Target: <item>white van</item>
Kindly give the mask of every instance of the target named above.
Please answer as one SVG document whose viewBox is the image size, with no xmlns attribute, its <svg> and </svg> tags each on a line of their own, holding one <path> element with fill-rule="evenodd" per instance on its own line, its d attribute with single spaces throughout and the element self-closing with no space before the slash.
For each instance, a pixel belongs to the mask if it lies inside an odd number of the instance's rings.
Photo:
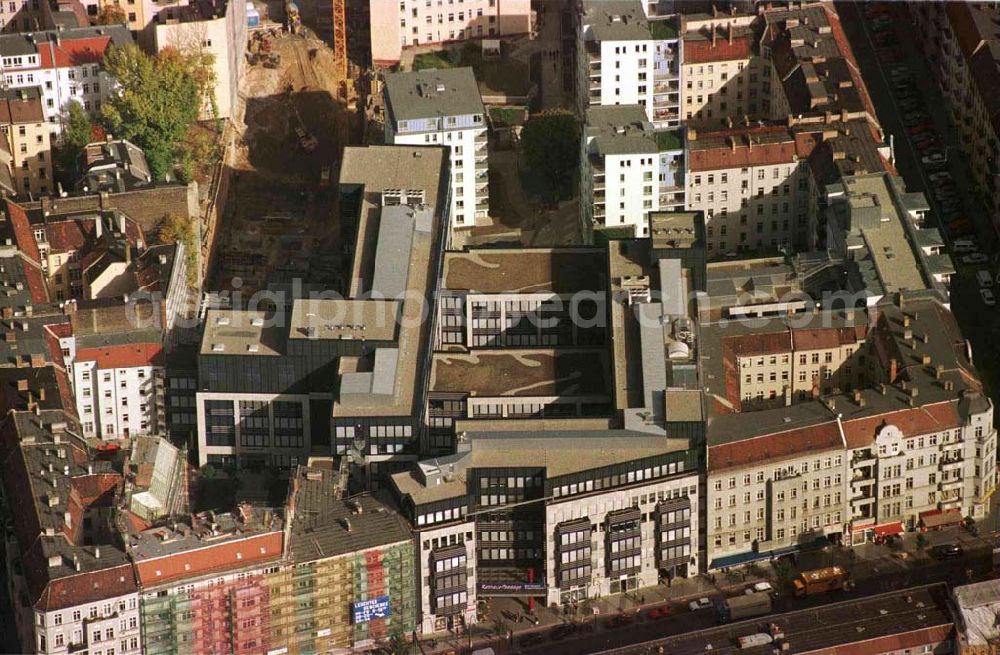
<svg viewBox="0 0 1000 655">
<path fill-rule="evenodd" d="M 968 253 L 976 250 L 976 245 L 974 241 L 967 239 L 958 239 L 952 243 L 954 253 Z"/>
<path fill-rule="evenodd" d="M 978 283 L 980 287 L 992 287 L 994 283 L 991 275 L 989 271 L 985 270 L 979 270 L 976 274 L 976 278 Z"/>
</svg>

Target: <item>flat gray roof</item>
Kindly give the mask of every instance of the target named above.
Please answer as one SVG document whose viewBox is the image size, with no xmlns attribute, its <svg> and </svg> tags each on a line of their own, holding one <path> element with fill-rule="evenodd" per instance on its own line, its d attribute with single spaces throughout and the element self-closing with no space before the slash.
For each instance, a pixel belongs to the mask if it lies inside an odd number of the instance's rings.
<svg viewBox="0 0 1000 655">
<path fill-rule="evenodd" d="M 590 33 L 596 41 L 652 40 L 652 36 L 648 20 L 639 0 L 590 0 L 584 3 L 584 13 L 583 24 L 588 27 Z"/>
<path fill-rule="evenodd" d="M 289 338 L 294 339 L 316 338 L 321 339 L 363 339 L 379 341 L 393 341 L 396 335 L 400 302 L 392 300 L 302 299 L 296 299 L 293 303 Z"/>
<path fill-rule="evenodd" d="M 410 72 L 388 73 L 384 75 L 386 97 L 393 117 L 397 120 L 410 120 L 448 116 L 460 116 L 486 113 L 472 67 L 462 67 L 449 69 L 431 69 Z"/>
<path fill-rule="evenodd" d="M 592 137 L 591 146 L 597 153 L 605 155 L 655 153 L 659 150 L 652 125 L 648 120 L 644 109 L 638 105 L 608 105 L 591 107 L 587 111 L 587 122 L 586 129 L 588 137 Z"/>
</svg>

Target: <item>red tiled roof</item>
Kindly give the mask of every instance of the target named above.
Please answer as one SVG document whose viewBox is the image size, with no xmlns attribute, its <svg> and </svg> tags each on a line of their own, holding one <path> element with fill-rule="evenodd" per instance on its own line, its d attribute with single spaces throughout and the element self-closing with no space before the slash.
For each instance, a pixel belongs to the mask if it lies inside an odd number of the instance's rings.
<svg viewBox="0 0 1000 655">
<path fill-rule="evenodd" d="M 66 220 L 45 224 L 45 230 L 50 252 L 59 253 L 80 250 L 93 239 L 96 232 L 96 227 L 93 220 Z"/>
<path fill-rule="evenodd" d="M 822 424 L 740 440 L 708 447 L 707 462 L 709 471 L 716 471 L 745 466 L 756 463 L 775 462 L 801 454 L 842 447 L 841 435 L 836 421 L 830 421 Z"/>
<path fill-rule="evenodd" d="M 136 592 L 137 587 L 131 565 L 126 564 L 121 566 L 94 571 L 61 578 L 50 581 L 39 597 L 35 607 L 42 611 L 52 611 Z"/>
<path fill-rule="evenodd" d="M 718 35 L 714 47 L 710 39 L 692 39 L 684 41 L 684 64 L 691 64 L 748 59 L 753 55 L 753 42 L 751 34 L 746 34 L 732 38 L 732 43 L 723 35 Z"/>
<path fill-rule="evenodd" d="M 874 653 L 883 653 L 906 652 L 917 649 L 925 645 L 937 645 L 951 640 L 953 629 L 953 623 L 948 623 L 943 625 L 917 629 L 906 632 L 882 636 L 846 644 L 838 645 L 806 651 L 812 655 L 870 655 Z"/>
<path fill-rule="evenodd" d="M 49 300 L 48 288 L 42 271 L 39 265 L 32 261 L 25 261 L 23 268 L 27 286 L 34 304 L 46 304 Z"/>
<path fill-rule="evenodd" d="M 954 402 L 947 401 L 921 407 L 904 409 L 879 415 L 844 421 L 843 427 L 847 448 L 860 448 L 870 445 L 874 440 L 877 432 L 882 425 L 887 424 L 893 425 L 900 429 L 904 436 L 908 437 L 931 433 L 961 426 L 961 421 Z"/>
<path fill-rule="evenodd" d="M 78 350 L 76 354 L 76 361 L 96 361 L 98 369 L 126 368 L 148 366 L 163 366 L 163 346 L 159 343 L 137 343 L 135 344 L 128 344 L 105 346 L 98 348 L 86 348 Z"/>
<path fill-rule="evenodd" d="M 80 501 L 85 510 L 95 506 L 108 506 L 112 503 L 115 489 L 123 478 L 117 473 L 100 473 L 96 474 L 78 476 L 71 478 L 72 487 L 79 495 Z"/>
<path fill-rule="evenodd" d="M 65 40 L 58 45 L 51 42 L 41 44 L 38 48 L 40 63 L 43 68 L 50 68 L 54 67 L 62 68 L 76 66 L 87 63 L 97 63 L 101 62 L 111 42 L 110 37 L 99 37 Z"/>
<path fill-rule="evenodd" d="M 67 322 L 47 324 L 45 328 L 58 338 L 66 338 L 74 336 L 71 322 L 65 321 Z"/>
<path fill-rule="evenodd" d="M 21 252 L 33 261 L 40 264 L 41 258 L 29 219 L 24 209 L 16 203 L 8 199 L 5 201 L 7 217 L 11 224 L 15 243 Z"/>
<path fill-rule="evenodd" d="M 856 328 L 852 327 L 794 330 L 792 336 L 795 350 L 808 350 L 833 349 L 846 344 L 854 343 L 864 340 L 866 332 L 865 326 L 861 325 Z"/>
<path fill-rule="evenodd" d="M 724 346 L 730 350 L 736 357 L 790 352 L 792 345 L 787 328 L 783 329 L 779 332 L 754 334 L 726 337 Z"/>
<path fill-rule="evenodd" d="M 796 142 L 792 139 L 775 143 L 756 143 L 751 146 L 747 143 L 745 138 L 735 137 L 736 141 L 735 147 L 728 144 L 715 147 L 689 150 L 690 169 L 695 172 L 780 164 L 794 162 L 797 153 Z"/>
<path fill-rule="evenodd" d="M 137 575 L 144 586 L 152 586 L 182 578 L 193 578 L 203 574 L 244 567 L 250 564 L 272 560 L 281 556 L 282 548 L 282 532 L 268 532 L 236 540 L 232 540 L 182 551 L 178 553 L 136 562 Z"/>
</svg>

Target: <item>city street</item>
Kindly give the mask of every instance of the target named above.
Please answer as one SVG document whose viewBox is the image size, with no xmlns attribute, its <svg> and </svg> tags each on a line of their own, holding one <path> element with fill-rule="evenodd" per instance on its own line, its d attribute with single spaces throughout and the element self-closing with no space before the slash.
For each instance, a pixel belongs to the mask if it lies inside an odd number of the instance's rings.
<svg viewBox="0 0 1000 655">
<path fill-rule="evenodd" d="M 528 655 L 594 653 L 607 649 L 647 643 L 668 636 L 709 628 L 717 625 L 713 608 L 689 611 L 688 603 L 699 598 L 717 599 L 738 595 L 755 582 L 768 579 L 779 592 L 774 602 L 774 613 L 787 612 L 935 582 L 946 582 L 957 585 L 985 578 L 993 569 L 994 534 L 974 535 L 959 527 L 925 534 L 925 548 L 918 547 L 916 533 L 906 533 L 900 548 L 894 549 L 884 545 L 864 544 L 853 549 L 834 547 L 798 554 L 793 570 L 808 570 L 837 565 L 849 571 L 855 587 L 851 592 L 833 592 L 805 598 L 791 597 L 787 590 L 788 578 L 783 580 L 767 562 L 739 571 L 715 575 L 715 582 L 704 576 L 644 589 L 626 595 L 585 601 L 576 608 L 536 608 L 539 625 L 510 619 L 525 612 L 524 606 L 516 599 L 491 599 L 488 618 L 473 630 L 472 647 L 493 647 L 497 653 L 523 653 Z M 464 652 L 471 646 L 467 635 L 421 642 L 424 653 Z M 939 544 L 959 544 L 965 552 L 961 559 L 940 561 L 930 557 L 930 549 Z M 652 608 L 667 608 L 665 616 L 648 618 Z M 619 612 L 627 617 L 613 627 L 608 623 Z M 498 628 L 503 632 L 512 631 L 513 640 L 496 636 Z"/>
<path fill-rule="evenodd" d="M 891 90 L 889 69 L 900 64 L 886 64 L 884 55 L 876 51 L 875 35 L 863 12 L 864 5 L 852 2 L 836 4 L 843 17 L 842 23 L 856 57 L 883 129 L 894 137 L 895 165 L 905 181 L 908 190 L 925 192 L 933 210 L 931 222 L 939 221 L 942 214 L 939 202 L 932 193 L 934 185 L 906 128 L 898 101 Z M 946 169 L 957 184 L 963 214 L 975 228 L 976 237 L 986 253 L 997 253 L 996 238 L 981 205 L 975 198 L 967 161 L 959 148 L 959 139 L 927 61 L 914 40 L 915 35 L 906 5 L 902 3 L 887 3 L 891 17 L 892 35 L 890 47 L 902 55 L 902 65 L 910 70 L 912 80 L 933 123 L 933 130 L 940 138 L 948 159 Z M 998 399 L 998 357 L 1000 353 L 1000 312 L 983 304 L 975 276 L 977 271 L 990 265 L 965 265 L 951 247 L 954 240 L 943 225 L 939 224 L 959 272 L 951 279 L 951 306 L 964 335 L 971 341 L 974 363 L 994 404 Z M 989 518 L 989 529 L 996 528 L 996 515 Z"/>
</svg>

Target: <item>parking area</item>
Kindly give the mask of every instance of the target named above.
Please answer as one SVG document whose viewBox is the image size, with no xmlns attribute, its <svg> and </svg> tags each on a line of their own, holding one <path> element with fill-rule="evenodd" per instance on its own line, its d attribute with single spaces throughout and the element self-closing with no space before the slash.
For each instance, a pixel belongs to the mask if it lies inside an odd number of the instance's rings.
<svg viewBox="0 0 1000 655">
<path fill-rule="evenodd" d="M 846 2 L 838 5 L 845 17 L 843 25 L 877 111 L 879 121 L 893 146 L 896 168 L 905 180 L 908 189 L 925 192 L 931 207 L 930 224 L 939 226 L 957 270 L 951 285 L 951 306 L 964 334 L 971 342 L 974 363 L 987 391 L 996 403 L 1000 369 L 1000 314 L 997 310 L 999 243 L 988 217 L 971 184 L 972 177 L 967 160 L 960 147 L 960 140 L 934 76 L 921 50 L 906 3 L 866 3 Z M 989 529 L 997 529 L 997 517 L 994 509 L 987 520 Z"/>
</svg>

